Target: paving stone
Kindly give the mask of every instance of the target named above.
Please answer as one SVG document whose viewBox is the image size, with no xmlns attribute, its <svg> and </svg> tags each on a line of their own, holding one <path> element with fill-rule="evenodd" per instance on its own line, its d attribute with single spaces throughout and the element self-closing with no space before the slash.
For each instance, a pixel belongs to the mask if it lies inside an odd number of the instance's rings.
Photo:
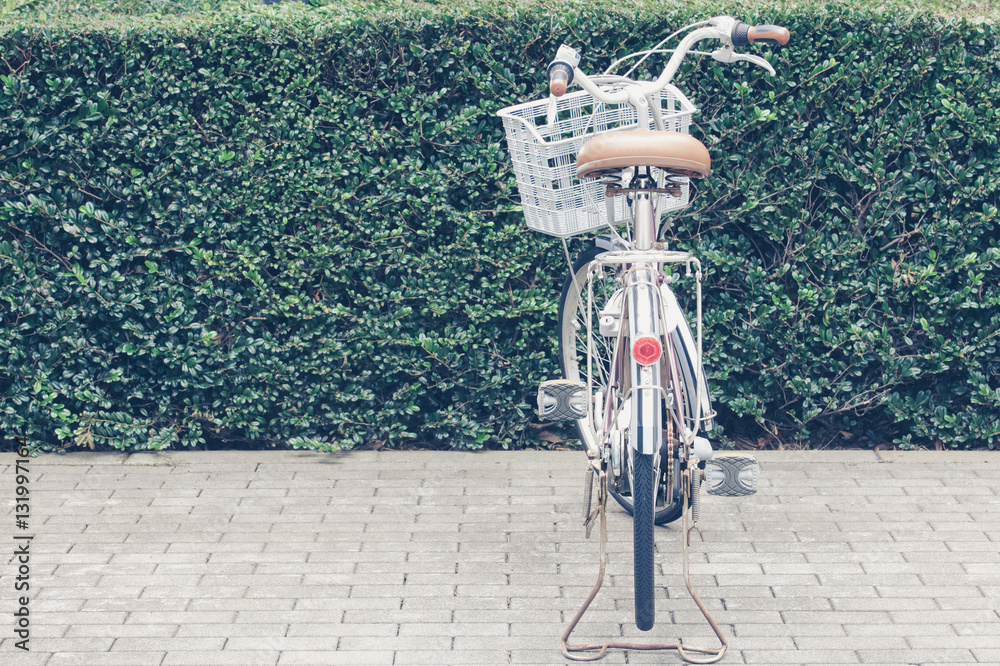
<svg viewBox="0 0 1000 666">
<path fill-rule="evenodd" d="M 837 623 L 789 624 L 781 623 L 779 624 L 749 624 L 733 626 L 733 634 L 737 637 L 748 637 L 752 636 L 771 637 L 783 636 L 794 637 L 823 636 L 836 637 L 843 642 L 847 634 L 844 625 Z"/>
<path fill-rule="evenodd" d="M 946 636 L 914 636 L 906 638 L 910 648 L 917 649 L 941 649 L 945 648 L 960 649 L 985 649 L 1000 650 L 1000 633 L 990 635 L 968 635 Z"/>
<path fill-rule="evenodd" d="M 906 638 L 899 636 L 876 635 L 878 636 L 853 636 L 846 638 L 839 636 L 795 636 L 794 641 L 796 649 L 809 650 L 842 650 L 846 647 L 855 650 L 865 649 L 878 650 L 907 650 L 911 647 Z"/>
<path fill-rule="evenodd" d="M 281 652 L 269 650 L 254 650 L 252 651 L 217 651 L 209 653 L 198 651 L 171 651 L 166 654 L 160 666 L 273 666 L 278 663 Z"/>
<path fill-rule="evenodd" d="M 890 611 L 892 621 L 899 624 L 921 624 L 931 619 L 944 623 L 980 623 L 997 622 L 1000 618 L 994 610 L 955 610 L 947 611 L 943 610 L 930 613 L 919 611 Z"/>
<path fill-rule="evenodd" d="M 337 637 L 352 636 L 377 637 L 394 637 L 400 634 L 401 625 L 394 623 L 375 622 L 369 615 L 368 622 L 360 623 L 326 623 L 294 624 L 289 626 L 287 631 L 284 635 L 292 637 L 299 636 L 333 636 Z M 417 628 L 417 635 L 423 635 L 419 628 L 426 625 L 418 624 L 411 624 L 405 626 Z M 454 627 L 450 623 L 439 626 Z M 452 635 L 450 632 L 442 635 Z"/>
<path fill-rule="evenodd" d="M 362 666 L 378 664 L 393 665 L 396 652 L 389 650 L 367 651 L 304 651 L 283 651 L 277 661 L 278 666 L 304 665 L 313 666 L 322 665 L 327 666 Z"/>
<path fill-rule="evenodd" d="M 847 648 L 839 649 L 811 650 L 800 649 L 788 650 L 744 650 L 742 654 L 746 664 L 819 664 L 823 665 L 842 664 L 852 664 L 861 663 L 857 654 L 854 650 Z"/>
<path fill-rule="evenodd" d="M 999 597 L 993 596 L 984 596 L 982 597 L 949 597 L 935 598 L 934 600 L 941 610 L 997 610 L 1000 606 Z"/>
<path fill-rule="evenodd" d="M 160 652 L 108 652 L 98 653 L 73 651 L 54 652 L 50 659 L 46 662 L 46 666 L 160 666 L 166 653 Z"/>
<path fill-rule="evenodd" d="M 976 663 L 978 660 L 971 650 L 965 649 L 922 649 L 918 650 L 910 649 L 858 649 L 857 653 L 863 663 L 885 663 L 895 659 L 897 663 L 924 663 L 933 664 L 956 663 Z"/>
<path fill-rule="evenodd" d="M 397 665 L 414 664 L 428 664 L 436 666 L 462 666 L 478 664 L 506 664 L 511 663 L 509 658 L 510 652 L 506 650 L 491 651 L 485 650 L 440 651 L 420 650 L 397 652 L 392 663 Z"/>
<path fill-rule="evenodd" d="M 126 611 L 130 612 L 145 611 L 180 611 L 188 609 L 191 601 L 183 598 L 171 599 L 133 599 L 113 597 L 109 598 L 87 598 L 81 610 L 86 612 L 95 611 L 105 612 L 110 611 Z"/>
<path fill-rule="evenodd" d="M 134 636 L 116 638 L 111 648 L 111 652 L 125 652 L 168 651 L 197 651 L 204 654 L 221 651 L 227 642 L 227 638 L 221 637 L 169 637 Z"/>
<path fill-rule="evenodd" d="M 1000 649 L 972 649 L 971 651 L 979 663 L 994 664 L 1000 663 Z"/>
<path fill-rule="evenodd" d="M 908 637 L 913 636 L 953 636 L 957 633 L 952 626 L 946 623 L 929 623 L 921 624 L 917 623 L 903 624 L 884 623 L 880 624 L 846 624 L 841 625 L 846 634 L 853 637 L 874 636 Z M 932 619 L 929 613 L 924 613 L 925 618 Z"/>
<path fill-rule="evenodd" d="M 117 624 L 95 625 L 89 624 L 85 625 L 75 624 L 70 626 L 65 634 L 65 638 L 88 637 L 108 637 L 112 638 L 143 637 L 153 637 L 168 638 L 177 635 L 180 625 L 172 624 L 154 624 L 132 625 Z"/>
<path fill-rule="evenodd" d="M 164 612 L 140 611 L 129 613 L 125 624 L 132 624 L 170 623 L 175 624 L 198 624 L 221 623 L 229 624 L 233 622 L 237 614 L 230 611 L 204 612 L 200 611 L 192 612 L 181 611 L 177 612 Z"/>
<path fill-rule="evenodd" d="M 895 597 L 887 598 L 881 597 L 875 598 L 859 597 L 835 597 L 830 599 L 833 609 L 837 611 L 883 611 L 914 610 L 933 611 L 938 610 L 939 606 L 935 599 L 923 596 L 916 596 L 907 598 L 899 598 Z"/>
</svg>

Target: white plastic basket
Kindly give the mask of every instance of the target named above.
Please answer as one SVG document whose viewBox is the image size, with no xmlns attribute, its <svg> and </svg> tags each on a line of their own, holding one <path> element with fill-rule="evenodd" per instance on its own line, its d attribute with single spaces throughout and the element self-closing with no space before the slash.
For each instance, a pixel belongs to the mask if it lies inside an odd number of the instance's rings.
<svg viewBox="0 0 1000 666">
<path fill-rule="evenodd" d="M 628 104 L 606 104 L 596 100 L 586 91 L 579 91 L 559 97 L 555 122 L 550 125 L 546 122 L 550 101 L 546 98 L 501 109 L 498 113 L 503 121 L 524 213 L 529 228 L 558 237 L 568 237 L 624 223 L 629 216 L 625 197 L 619 196 L 607 201 L 604 187 L 598 178 L 581 180 L 576 177 L 576 156 L 584 144 L 595 135 L 607 132 L 640 129 L 635 110 Z M 686 133 L 696 107 L 675 87 L 669 85 L 653 98 L 659 105 L 665 130 Z M 688 185 L 684 181 L 680 197 L 661 197 L 659 210 L 663 211 L 684 207 L 688 202 Z M 655 129 L 650 121 L 649 129 Z"/>
</svg>

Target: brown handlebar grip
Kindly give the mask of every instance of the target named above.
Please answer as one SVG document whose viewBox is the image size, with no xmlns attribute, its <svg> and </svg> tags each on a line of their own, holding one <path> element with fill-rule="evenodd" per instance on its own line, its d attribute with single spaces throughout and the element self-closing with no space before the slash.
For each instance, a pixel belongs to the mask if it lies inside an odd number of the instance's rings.
<svg viewBox="0 0 1000 666">
<path fill-rule="evenodd" d="M 558 97 L 563 96 L 567 90 L 568 78 L 563 72 L 554 72 L 550 80 L 549 86 L 551 95 Z"/>
<path fill-rule="evenodd" d="M 573 70 L 569 65 L 563 62 L 555 62 L 550 65 L 548 72 L 550 94 L 556 97 L 560 97 L 565 94 L 572 79 Z"/>
<path fill-rule="evenodd" d="M 786 45 L 790 38 L 790 33 L 788 29 L 780 26 L 770 25 L 751 26 L 747 33 L 747 40 L 752 43 L 765 43 L 781 45 Z"/>
</svg>

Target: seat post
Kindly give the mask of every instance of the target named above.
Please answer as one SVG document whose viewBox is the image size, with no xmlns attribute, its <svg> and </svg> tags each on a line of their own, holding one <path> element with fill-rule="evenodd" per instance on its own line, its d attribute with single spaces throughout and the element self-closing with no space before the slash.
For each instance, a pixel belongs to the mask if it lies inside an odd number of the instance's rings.
<svg viewBox="0 0 1000 666">
<path fill-rule="evenodd" d="M 652 199 L 652 194 L 648 192 L 637 192 L 634 200 L 635 212 L 635 227 L 633 231 L 634 249 L 642 251 L 651 249 L 655 238 Z"/>
</svg>

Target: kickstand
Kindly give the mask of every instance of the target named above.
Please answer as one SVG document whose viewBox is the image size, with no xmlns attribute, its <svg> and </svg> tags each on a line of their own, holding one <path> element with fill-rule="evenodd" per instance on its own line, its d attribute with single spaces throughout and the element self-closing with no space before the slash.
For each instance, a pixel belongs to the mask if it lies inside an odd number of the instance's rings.
<svg viewBox="0 0 1000 666">
<path fill-rule="evenodd" d="M 690 509 L 688 501 L 690 482 L 689 472 L 684 472 L 681 483 L 683 490 L 683 522 L 684 530 L 681 537 L 684 576 L 687 589 L 721 644 L 719 648 L 707 648 L 687 646 L 682 643 L 666 644 L 643 644 L 615 642 L 569 645 L 568 639 L 603 585 L 607 563 L 606 542 L 607 531 L 606 510 L 608 496 L 607 475 L 600 460 L 591 460 L 590 464 L 598 477 L 598 506 L 585 520 L 588 538 L 595 520 L 600 519 L 600 565 L 597 582 L 569 625 L 561 638 L 562 653 L 568 659 L 576 661 L 594 661 L 604 657 L 608 649 L 643 650 L 675 650 L 684 661 L 696 664 L 710 664 L 721 660 L 727 650 L 727 643 L 720 629 L 694 590 L 690 579 L 689 560 L 689 547 L 690 531 L 695 528 L 690 525 Z M 707 658 L 692 658 L 689 653 L 705 654 Z M 591 654 L 573 654 L 582 652 Z"/>
</svg>

